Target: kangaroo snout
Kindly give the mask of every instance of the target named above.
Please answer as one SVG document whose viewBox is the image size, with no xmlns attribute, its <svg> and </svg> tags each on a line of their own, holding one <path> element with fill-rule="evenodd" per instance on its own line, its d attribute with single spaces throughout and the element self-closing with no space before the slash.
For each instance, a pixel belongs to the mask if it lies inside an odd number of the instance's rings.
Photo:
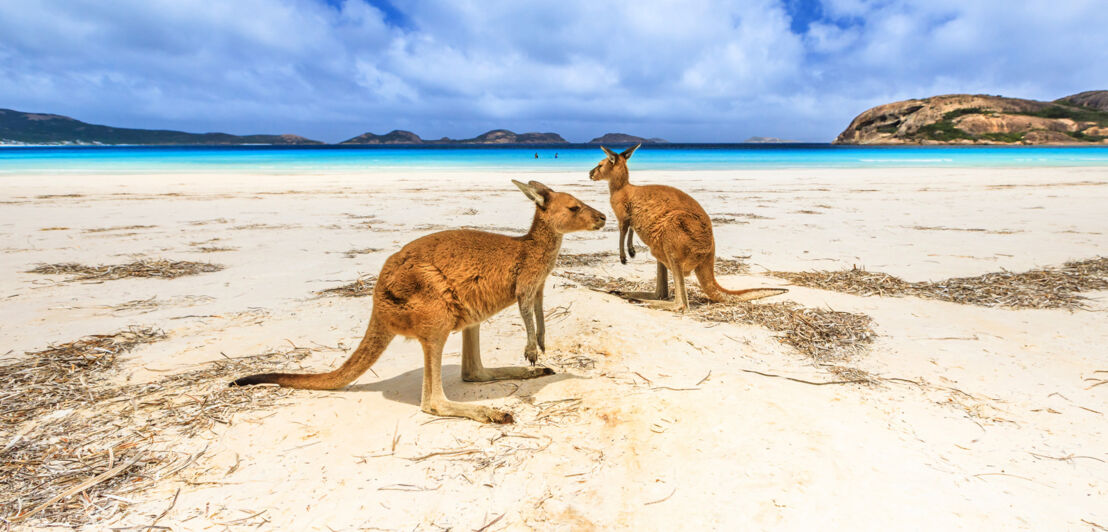
<svg viewBox="0 0 1108 532">
<path fill-rule="evenodd" d="M 596 211 L 596 221 L 593 230 L 599 230 L 605 225 L 606 221 L 606 216 L 602 213 Z"/>
</svg>

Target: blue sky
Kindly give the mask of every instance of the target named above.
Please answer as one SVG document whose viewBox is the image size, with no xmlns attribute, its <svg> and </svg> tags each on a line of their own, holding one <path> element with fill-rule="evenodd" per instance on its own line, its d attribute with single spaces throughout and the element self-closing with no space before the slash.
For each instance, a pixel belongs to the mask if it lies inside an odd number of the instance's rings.
<svg viewBox="0 0 1108 532">
<path fill-rule="evenodd" d="M 692 142 L 737 141 L 756 135 L 828 142 L 865 108 L 890 101 L 948 93 L 982 93 L 1045 99 L 1108 86 L 1108 8 L 1103 0 L 1006 1 L 988 0 L 752 0 L 743 2 L 647 0 L 608 3 L 595 0 L 561 0 L 556 2 L 384 0 L 244 0 L 213 2 L 195 0 L 33 1 L 0 0 L 0 107 L 68 115 L 86 121 L 119 126 L 239 133 L 294 133 L 326 141 L 339 141 L 368 131 L 411 130 L 425 138 L 470 137 L 498 126 L 521 131 L 555 131 L 576 142 L 614 131 Z"/>
</svg>

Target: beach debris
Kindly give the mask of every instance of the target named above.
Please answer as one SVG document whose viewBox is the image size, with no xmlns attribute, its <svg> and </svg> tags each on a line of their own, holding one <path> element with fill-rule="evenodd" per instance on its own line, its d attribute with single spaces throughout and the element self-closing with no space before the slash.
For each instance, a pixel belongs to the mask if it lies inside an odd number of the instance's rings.
<svg viewBox="0 0 1108 532">
<path fill-rule="evenodd" d="M 700 303 L 690 308 L 689 315 L 698 320 L 731 323 L 746 323 L 760 326 L 779 333 L 778 340 L 804 355 L 815 360 L 844 360 L 867 351 L 877 335 L 872 328 L 872 318 L 865 314 L 801 306 L 792 302 L 760 303 L 747 302 L 725 303 L 712 303 L 698 293 L 696 298 L 690 295 L 690 302 Z"/>
<path fill-rule="evenodd" d="M 127 226 L 117 226 L 98 228 L 93 228 L 85 229 L 83 233 L 95 233 L 116 231 L 133 230 L 156 228 L 158 226 L 152 225 L 131 225 Z"/>
<path fill-rule="evenodd" d="M 144 384 L 118 384 L 119 356 L 136 347 L 166 339 L 162 330 L 134 326 L 112 334 L 95 335 L 28 353 L 0 365 L 0 377 L 7 385 L 0 403 L 0 492 L 0 522 L 76 527 L 117 518 L 134 501 L 122 495 L 143 491 L 189 467 L 205 452 L 201 442 L 172 436 L 194 437 L 208 432 L 217 424 L 230 424 L 235 414 L 274 406 L 293 391 L 277 387 L 227 387 L 228 376 L 286 367 L 312 353 L 308 348 L 214 361 L 196 369 Z"/>
<path fill-rule="evenodd" d="M 235 247 L 217 246 L 199 246 L 195 248 L 195 251 L 203 253 L 208 253 L 227 252 L 239 250 Z"/>
<path fill-rule="evenodd" d="M 382 248 L 378 248 L 366 247 L 368 248 L 352 249 L 344 252 L 345 258 L 354 258 L 358 255 L 365 254 L 370 254 L 379 252 L 384 250 Z"/>
<path fill-rule="evenodd" d="M 791 272 L 769 271 L 769 275 L 785 279 L 796 285 L 867 296 L 899 297 L 910 296 L 988 307 L 1002 307 L 1024 309 L 1059 308 L 1073 310 L 1085 308 L 1086 299 L 1080 292 L 1108 289 L 1108 256 L 1067 262 L 1062 267 L 1050 267 L 1018 273 L 1003 271 L 976 276 L 925 282 L 909 282 L 888 274 L 868 271 L 857 267 L 848 270 L 834 271 Z"/>
<path fill-rule="evenodd" d="M 201 262 L 185 261 L 174 261 L 162 259 L 143 259 L 125 264 L 89 266 L 76 263 L 41 264 L 26 272 L 50 275 L 70 275 L 73 281 L 95 280 L 100 281 L 114 280 L 128 278 L 158 278 L 171 279 L 179 277 L 219 271 L 225 268 L 221 265 Z"/>
<path fill-rule="evenodd" d="M 332 296 L 349 297 L 363 297 L 372 296 L 377 280 L 376 275 L 367 275 L 361 277 L 353 282 L 339 286 L 322 290 L 316 292 L 316 294 L 322 297 Z"/>
<path fill-rule="evenodd" d="M 750 267 L 742 259 L 749 259 L 749 255 L 745 257 L 731 258 L 725 258 L 717 257 L 714 264 L 714 270 L 717 275 L 735 275 L 746 274 L 750 272 Z"/>
<path fill-rule="evenodd" d="M 701 321 L 750 324 L 763 327 L 782 334 L 777 338 L 803 355 L 819 361 L 844 360 L 867 351 L 877 335 L 872 328 L 872 319 L 865 314 L 807 307 L 791 302 L 765 303 L 743 302 L 712 303 L 697 287 L 689 285 L 690 310 L 685 315 Z M 567 271 L 554 273 L 592 290 L 613 294 L 634 301 L 627 297 L 629 293 L 651 291 L 654 286 L 653 281 L 632 281 L 622 278 L 612 278 L 584 272 Z M 727 266 L 744 272 L 745 264 L 735 260 Z M 723 261 L 717 259 L 717 272 Z"/>
<path fill-rule="evenodd" d="M 116 313 L 148 313 L 163 307 L 164 306 L 192 306 L 209 303 L 216 300 L 210 296 L 196 295 L 184 295 L 172 298 L 160 299 L 156 296 L 144 299 L 131 300 L 111 306 L 96 308 L 107 308 Z"/>
<path fill-rule="evenodd" d="M 612 252 L 576 253 L 559 253 L 554 267 L 565 268 L 595 266 L 607 262 L 614 262 L 617 258 L 616 253 Z M 638 250 L 645 248 L 636 248 Z"/>
</svg>

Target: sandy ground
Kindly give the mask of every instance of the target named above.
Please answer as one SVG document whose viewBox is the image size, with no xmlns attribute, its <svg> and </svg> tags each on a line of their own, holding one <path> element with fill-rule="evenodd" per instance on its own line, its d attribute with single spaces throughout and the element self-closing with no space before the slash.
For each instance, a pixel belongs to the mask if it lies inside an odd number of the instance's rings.
<svg viewBox="0 0 1108 532">
<path fill-rule="evenodd" d="M 511 409 L 518 424 L 502 427 L 428 416 L 418 409 L 422 356 L 417 342 L 395 340 L 380 361 L 352 387 L 334 392 L 297 391 L 280 407 L 245 412 L 193 440 L 167 444 L 209 448 L 195 465 L 144 494 L 117 520 L 94 528 L 147 524 L 180 494 L 158 525 L 188 530 L 245 527 L 279 530 L 430 529 L 544 530 L 637 529 L 1101 529 L 1108 524 L 1108 386 L 1088 387 L 1097 370 L 1108 370 L 1108 292 L 1091 293 L 1090 311 L 996 309 L 913 298 L 861 297 L 794 286 L 781 300 L 870 315 L 879 337 L 868 353 L 845 363 L 883 377 L 911 379 L 927 385 L 810 385 L 742 371 L 753 370 L 820 382 L 836 378 L 758 326 L 708 323 L 632 304 L 552 275 L 547 284 L 548 351 L 542 359 L 560 373 L 530 382 L 461 383 L 458 335 L 447 344 L 444 373 L 449 397 Z M 0 190 L 0 352 L 5 357 L 136 324 L 160 327 L 170 338 L 132 351 L 119 378 L 133 383 L 154 380 L 222 358 L 309 345 L 316 351 L 301 363 L 306 370 L 335 367 L 362 335 L 370 313 L 370 298 L 317 297 L 314 292 L 376 273 L 388 255 L 419 234 L 466 225 L 522 234 L 533 208 L 508 179 L 538 179 L 609 213 L 606 187 L 576 174 L 480 174 L 4 176 Z M 710 172 L 633 172 L 633 182 L 678 185 L 699 200 L 709 213 L 738 221 L 715 227 L 719 257 L 749 257 L 754 275 L 719 277 L 724 286 L 785 286 L 786 282 L 756 272 L 865 267 L 915 281 L 1031 268 L 1108 254 L 1108 168 L 1045 169 L 805 170 Z M 24 272 L 40 262 L 123 263 L 137 257 L 209 261 L 227 266 L 222 271 L 175 279 L 130 279 L 93 283 Z M 620 266 L 613 228 L 567 236 L 562 253 L 610 252 L 609 260 L 580 271 L 650 280 L 655 266 L 646 254 Z M 482 326 L 485 364 L 521 364 L 525 336 L 516 310 L 509 308 Z M 156 296 L 158 307 L 119 311 L 112 306 Z M 231 249 L 205 253 L 203 246 Z"/>
</svg>

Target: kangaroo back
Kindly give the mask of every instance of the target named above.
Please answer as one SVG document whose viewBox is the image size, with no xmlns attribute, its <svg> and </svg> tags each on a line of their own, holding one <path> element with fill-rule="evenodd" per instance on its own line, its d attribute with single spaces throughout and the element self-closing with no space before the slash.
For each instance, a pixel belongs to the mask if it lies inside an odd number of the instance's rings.
<svg viewBox="0 0 1108 532">
<path fill-rule="evenodd" d="M 374 364 L 384 351 L 395 335 L 388 331 L 374 311 L 364 337 L 358 346 L 342 366 L 328 373 L 314 374 L 270 373 L 252 375 L 238 379 L 231 383 L 232 386 L 242 386 L 267 383 L 275 383 L 285 387 L 304 389 L 327 390 L 342 388 L 355 380 Z"/>
<path fill-rule="evenodd" d="M 786 293 L 787 289 L 775 288 L 762 288 L 739 290 L 728 290 L 719 285 L 714 274 L 714 267 L 715 257 L 713 253 L 694 270 L 702 290 L 709 299 L 715 302 L 726 302 L 749 301 Z"/>
</svg>

